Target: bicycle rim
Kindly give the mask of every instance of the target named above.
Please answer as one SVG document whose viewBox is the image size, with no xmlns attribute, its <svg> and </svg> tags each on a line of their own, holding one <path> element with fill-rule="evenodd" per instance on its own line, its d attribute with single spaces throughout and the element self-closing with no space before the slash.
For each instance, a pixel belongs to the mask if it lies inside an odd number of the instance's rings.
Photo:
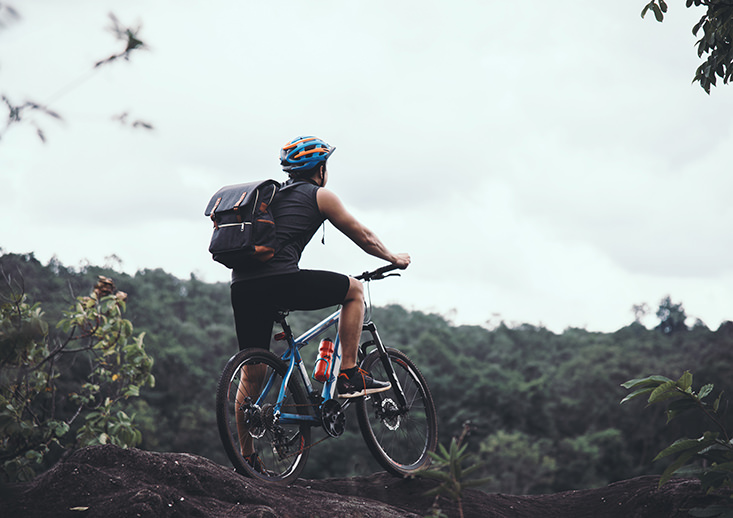
<svg viewBox="0 0 733 518">
<path fill-rule="evenodd" d="M 405 409 L 400 409 L 394 385 L 390 390 L 361 398 L 356 401 L 356 410 L 362 434 L 368 447 L 378 462 L 388 471 L 396 475 L 403 476 L 409 475 L 427 467 L 430 462 L 429 452 L 434 451 L 437 445 L 437 421 L 435 408 L 431 393 L 421 373 L 408 357 L 399 351 L 387 348 L 387 350 L 398 381 L 404 393 L 407 405 Z M 384 380 L 390 379 L 377 351 L 372 351 L 362 363 L 362 368 L 371 373 L 375 379 Z"/>
<path fill-rule="evenodd" d="M 287 367 L 281 359 L 269 351 L 251 349 L 242 351 L 230 359 L 221 376 L 217 393 L 216 411 L 218 428 L 226 453 L 237 471 L 250 477 L 270 481 L 288 482 L 297 478 L 305 466 L 310 446 L 310 425 L 284 424 L 280 422 L 274 409 Z M 302 388 L 292 376 L 285 393 L 285 400 L 280 412 L 289 413 L 308 414 L 308 401 Z M 243 453 L 247 453 L 250 460 L 244 458 Z"/>
</svg>

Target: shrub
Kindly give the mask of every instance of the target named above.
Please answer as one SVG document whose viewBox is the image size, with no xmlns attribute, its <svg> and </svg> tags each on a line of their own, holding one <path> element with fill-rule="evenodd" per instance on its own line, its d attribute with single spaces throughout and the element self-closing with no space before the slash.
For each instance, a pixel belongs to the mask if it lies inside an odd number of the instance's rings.
<svg viewBox="0 0 733 518">
<path fill-rule="evenodd" d="M 61 451 L 89 445 L 110 443 L 125 447 L 138 445 L 142 437 L 133 424 L 134 415 L 128 416 L 124 410 L 126 400 L 139 395 L 140 388 L 155 383 L 151 371 L 153 360 L 144 351 L 143 334 L 134 337 L 132 322 L 123 318 L 126 294 L 116 291 L 112 280 L 102 277 L 91 296 L 79 297 L 57 325 L 66 338 L 53 340 L 39 303 L 31 304 L 16 282 L 5 276 L 6 289 L 0 302 L 0 479 L 7 481 L 24 481 L 30 479 L 49 462 L 51 448 L 57 446 Z"/>
</svg>

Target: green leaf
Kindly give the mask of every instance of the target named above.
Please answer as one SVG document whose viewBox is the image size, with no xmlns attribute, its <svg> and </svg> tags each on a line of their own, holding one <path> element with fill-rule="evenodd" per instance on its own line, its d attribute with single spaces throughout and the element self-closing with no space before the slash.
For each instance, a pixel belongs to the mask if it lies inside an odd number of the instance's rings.
<svg viewBox="0 0 733 518">
<path fill-rule="evenodd" d="M 51 423 L 54 433 L 57 437 L 61 437 L 65 435 L 70 429 L 69 425 L 66 422 L 60 421 L 58 422 Z"/>
<path fill-rule="evenodd" d="M 692 375 L 689 371 L 685 371 L 685 372 L 680 378 L 677 382 L 678 387 L 679 387 L 684 391 L 689 391 L 692 385 L 693 379 Z"/>
<path fill-rule="evenodd" d="M 704 449 L 714 443 L 714 441 L 706 441 L 706 437 L 704 436 L 699 439 L 680 439 L 676 441 L 668 447 L 661 451 L 653 460 L 654 461 L 684 451 L 690 451 L 694 454 Z"/>
<path fill-rule="evenodd" d="M 30 462 L 41 463 L 43 459 L 43 454 L 40 452 L 36 450 L 30 450 L 25 453 L 25 458 L 29 460 Z"/>
<path fill-rule="evenodd" d="M 703 15 L 702 17 L 697 24 L 696 23 L 692 30 L 693 35 L 697 36 L 697 33 L 707 19 L 707 15 Z"/>
<path fill-rule="evenodd" d="M 658 22 L 662 22 L 663 20 L 663 15 L 662 11 L 658 5 L 653 3 L 652 2 L 651 7 L 651 8 L 655 15 L 655 17 Z"/>
<path fill-rule="evenodd" d="M 713 407 L 713 411 L 717 413 L 719 408 L 720 403 L 723 392 L 721 392 L 714 402 Z"/>
<path fill-rule="evenodd" d="M 641 395 L 649 393 L 653 391 L 655 387 L 644 387 L 646 388 L 641 388 L 629 394 L 623 399 L 621 400 L 620 404 L 622 404 L 635 398 Z"/>
<path fill-rule="evenodd" d="M 649 377 L 633 379 L 626 382 L 620 385 L 628 390 L 637 386 L 641 386 L 658 385 L 667 382 L 671 382 L 672 380 L 664 376 L 654 375 Z"/>
<path fill-rule="evenodd" d="M 676 392 L 677 386 L 676 382 L 670 380 L 670 381 L 663 383 L 654 389 L 649 397 L 648 402 L 652 403 L 665 400 L 678 395 Z"/>
<path fill-rule="evenodd" d="M 650 3 L 651 4 L 647 4 L 643 9 L 641 13 L 641 17 L 644 18 L 647 12 L 652 4 Z"/>
<path fill-rule="evenodd" d="M 704 398 L 711 393 L 715 385 L 711 384 L 707 384 L 702 387 L 701 388 L 699 392 L 697 397 L 700 399 Z"/>
<path fill-rule="evenodd" d="M 139 387 L 135 385 L 131 385 L 124 391 L 124 395 L 127 397 L 136 397 L 140 395 Z"/>
<path fill-rule="evenodd" d="M 670 480 L 673 475 L 677 470 L 691 459 L 698 451 L 689 450 L 680 455 L 675 461 L 666 468 L 661 477 L 659 483 L 659 488 L 665 483 Z"/>
<path fill-rule="evenodd" d="M 439 464 L 443 464 L 444 460 L 442 456 L 437 453 L 433 452 L 428 452 L 428 453 L 432 460 Z"/>
</svg>

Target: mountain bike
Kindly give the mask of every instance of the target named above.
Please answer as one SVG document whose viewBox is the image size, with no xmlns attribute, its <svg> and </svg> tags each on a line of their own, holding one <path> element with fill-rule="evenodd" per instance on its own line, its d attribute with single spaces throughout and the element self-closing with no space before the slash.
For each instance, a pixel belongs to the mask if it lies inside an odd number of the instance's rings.
<svg viewBox="0 0 733 518">
<path fill-rule="evenodd" d="M 236 471 L 250 477 L 268 481 L 290 482 L 296 479 L 305 467 L 312 446 L 328 438 L 341 436 L 345 429 L 347 408 L 353 404 L 362 435 L 370 451 L 383 468 L 396 476 L 408 476 L 426 468 L 437 445 L 437 420 L 434 402 L 425 379 L 413 362 L 399 350 L 384 345 L 374 324 L 369 317 L 364 324 L 362 337 L 368 337 L 358 349 L 358 365 L 376 379 L 389 381 L 392 387 L 387 391 L 350 399 L 338 399 L 336 382 L 341 362 L 341 350 L 338 335 L 334 341 L 334 351 L 327 378 L 320 388 L 312 383 L 300 350 L 339 322 L 340 308 L 297 338 L 286 321 L 287 311 L 279 312 L 276 319 L 283 331 L 275 336 L 275 340 L 287 342 L 286 350 L 279 356 L 269 350 L 253 348 L 240 351 L 228 361 L 219 380 L 216 402 L 217 425 L 224 448 Z M 366 283 L 399 274 L 391 273 L 397 266 L 389 265 L 355 277 Z M 316 443 L 312 442 L 311 429 L 321 427 L 326 435 Z"/>
</svg>

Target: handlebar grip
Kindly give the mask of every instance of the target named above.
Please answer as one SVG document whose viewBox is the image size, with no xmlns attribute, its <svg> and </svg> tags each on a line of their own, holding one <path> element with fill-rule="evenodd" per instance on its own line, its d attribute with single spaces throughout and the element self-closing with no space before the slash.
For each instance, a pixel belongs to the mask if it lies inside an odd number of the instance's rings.
<svg viewBox="0 0 733 518">
<path fill-rule="evenodd" d="M 359 280 L 375 280 L 384 278 L 384 274 L 401 268 L 395 264 L 390 264 L 370 272 L 365 272 L 355 278 Z"/>
</svg>

